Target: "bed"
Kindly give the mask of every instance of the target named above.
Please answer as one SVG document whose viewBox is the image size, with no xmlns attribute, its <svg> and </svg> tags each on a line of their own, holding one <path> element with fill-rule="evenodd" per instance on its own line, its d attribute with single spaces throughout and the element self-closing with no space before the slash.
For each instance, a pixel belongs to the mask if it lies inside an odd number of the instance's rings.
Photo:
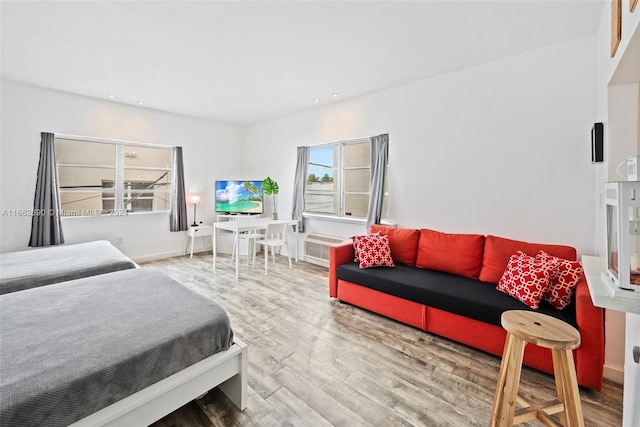
<svg viewBox="0 0 640 427">
<path fill-rule="evenodd" d="M 123 254 L 109 242 L 103 240 L 77 244 L 46 247 L 23 251 L 4 253 L 0 254 L 0 294 L 8 293 L 85 277 L 138 267 L 133 261 Z"/>
<path fill-rule="evenodd" d="M 153 268 L 137 268 L 10 293 L 0 297 L 0 426 L 123 425 L 148 425 L 218 385 L 239 409 L 246 407 L 247 347 L 233 336 L 227 314 L 218 304 L 195 293 Z"/>
</svg>

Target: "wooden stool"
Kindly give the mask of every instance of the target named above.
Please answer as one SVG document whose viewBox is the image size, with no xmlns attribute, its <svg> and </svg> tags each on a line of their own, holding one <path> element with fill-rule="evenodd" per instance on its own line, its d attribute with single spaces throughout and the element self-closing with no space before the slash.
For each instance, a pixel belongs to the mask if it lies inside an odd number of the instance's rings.
<svg viewBox="0 0 640 427">
<path fill-rule="evenodd" d="M 491 426 L 510 426 L 534 419 L 540 419 L 547 425 L 559 425 L 549 416 L 558 413 L 563 426 L 584 426 L 583 416 L 572 351 L 580 345 L 580 334 L 575 328 L 560 320 L 540 313 L 523 310 L 513 310 L 502 313 L 501 322 L 507 334 L 491 417 Z M 537 405 L 532 404 L 518 395 L 524 350 L 527 342 L 552 350 L 557 399 Z M 516 403 L 522 408 L 516 410 Z"/>
</svg>

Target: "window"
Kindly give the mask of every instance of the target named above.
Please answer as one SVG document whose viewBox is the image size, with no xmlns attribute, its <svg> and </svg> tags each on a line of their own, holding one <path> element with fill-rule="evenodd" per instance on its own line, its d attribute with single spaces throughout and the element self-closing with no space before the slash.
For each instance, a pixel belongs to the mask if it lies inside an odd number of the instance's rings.
<svg viewBox="0 0 640 427">
<path fill-rule="evenodd" d="M 370 194 L 370 143 L 368 139 L 358 140 L 310 147 L 308 171 L 305 194 L 305 213 L 309 213 L 342 217 L 366 218 Z M 385 193 L 383 205 L 383 219 L 388 217 L 388 172 L 385 179 Z"/>
<path fill-rule="evenodd" d="M 56 138 L 55 144 L 61 204 L 62 216 L 90 216 L 104 214 L 118 214 L 169 211 L 172 156 L 172 147 L 159 147 L 99 140 L 89 140 Z"/>
</svg>

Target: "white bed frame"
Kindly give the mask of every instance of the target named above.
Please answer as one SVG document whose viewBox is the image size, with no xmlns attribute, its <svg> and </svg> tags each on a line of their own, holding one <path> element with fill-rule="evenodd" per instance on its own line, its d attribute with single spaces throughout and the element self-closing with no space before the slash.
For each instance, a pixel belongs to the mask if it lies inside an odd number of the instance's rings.
<svg viewBox="0 0 640 427">
<path fill-rule="evenodd" d="M 100 426 L 117 426 L 148 425 L 156 421 L 217 386 L 241 410 L 245 409 L 247 402 L 247 388 L 248 346 L 234 337 L 234 343 L 228 350 L 217 353 L 189 367 L 111 405 L 72 424 L 71 427 Z"/>
</svg>

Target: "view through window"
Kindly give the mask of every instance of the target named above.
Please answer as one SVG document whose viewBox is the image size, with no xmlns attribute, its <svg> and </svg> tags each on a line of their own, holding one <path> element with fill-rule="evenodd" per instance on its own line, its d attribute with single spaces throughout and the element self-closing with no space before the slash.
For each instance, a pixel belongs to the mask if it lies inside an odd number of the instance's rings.
<svg viewBox="0 0 640 427">
<path fill-rule="evenodd" d="M 370 195 L 370 185 L 371 159 L 369 138 L 359 140 L 342 142 L 310 147 L 309 160 L 305 196 L 305 212 L 309 213 L 342 217 L 366 218 L 367 214 Z M 382 217 L 387 219 L 388 209 L 388 165 L 385 181 L 385 192 Z"/>
<path fill-rule="evenodd" d="M 122 143 L 74 139 L 56 138 L 55 143 L 62 216 L 86 216 L 116 214 L 121 215 L 131 213 L 169 211 L 172 156 L 172 147 L 164 147 L 137 145 Z"/>
</svg>

